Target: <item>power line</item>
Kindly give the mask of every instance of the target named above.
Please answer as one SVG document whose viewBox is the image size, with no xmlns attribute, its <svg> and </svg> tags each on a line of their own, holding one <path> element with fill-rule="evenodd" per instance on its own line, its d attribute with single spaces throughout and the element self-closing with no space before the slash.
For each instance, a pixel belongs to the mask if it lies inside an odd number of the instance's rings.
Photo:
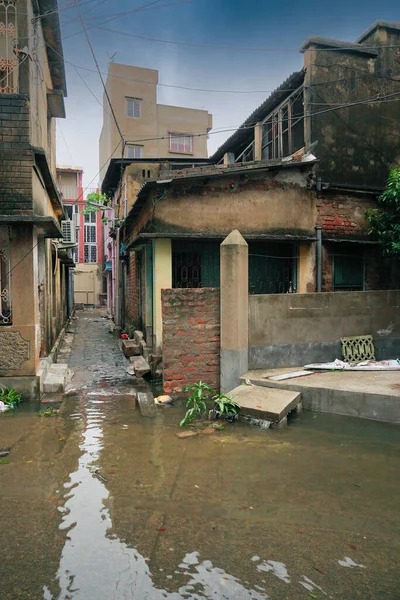
<svg viewBox="0 0 400 600">
<path fill-rule="evenodd" d="M 68 153 L 71 160 L 71 164 L 75 164 L 71 153 L 65 137 L 63 131 L 59 122 L 57 122 L 57 125 L 59 129 L 64 142 L 66 148 Z"/>
<path fill-rule="evenodd" d="M 75 6 L 78 13 L 81 24 L 89 47 L 99 75 L 107 100 L 109 104 L 114 121 L 122 142 L 122 154 L 123 156 L 125 142 L 114 111 L 109 95 L 102 76 L 97 59 L 96 57 L 85 26 L 78 4 L 77 0 L 74 0 Z"/>
<path fill-rule="evenodd" d="M 116 30 L 98 25 L 92 25 L 91 28 L 94 28 L 107 31 L 121 35 L 130 37 L 146 41 L 168 44 L 205 49 L 206 48 L 220 50 L 256 51 L 265 52 L 298 52 L 299 48 L 256 47 L 236 46 L 205 44 L 198 44 L 173 40 L 168 40 L 157 38 L 153 38 Z M 368 46 L 359 45 L 359 48 L 363 50 L 377 50 L 383 48 L 400 48 L 400 44 L 394 45 Z M 324 48 L 318 48 L 318 51 L 327 52 L 334 52 L 348 50 L 355 50 L 354 46 L 350 47 Z M 76 35 L 76 32 L 70 36 L 66 36 L 64 39 Z"/>
</svg>

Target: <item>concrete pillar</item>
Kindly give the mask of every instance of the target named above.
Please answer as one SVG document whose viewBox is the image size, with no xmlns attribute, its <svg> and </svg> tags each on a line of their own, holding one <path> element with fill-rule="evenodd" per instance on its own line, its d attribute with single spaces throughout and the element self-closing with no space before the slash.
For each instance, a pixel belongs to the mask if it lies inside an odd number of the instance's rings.
<svg viewBox="0 0 400 600">
<path fill-rule="evenodd" d="M 248 245 L 238 230 L 233 230 L 222 243 L 220 249 L 220 283 L 221 303 L 221 351 L 220 358 L 221 380 L 221 392 L 227 393 L 241 383 L 239 377 L 248 370 Z"/>
<path fill-rule="evenodd" d="M 168 289 L 172 288 L 172 245 L 170 239 L 157 239 L 153 241 L 153 337 L 156 351 L 162 350 L 162 316 L 161 293 L 161 289 Z"/>
<path fill-rule="evenodd" d="M 298 274 L 297 293 L 314 293 L 316 290 L 315 282 L 316 272 L 316 242 L 304 243 L 299 244 L 299 263 Z"/>
<path fill-rule="evenodd" d="M 258 161 L 262 160 L 262 130 L 263 128 L 262 123 L 257 123 L 254 128 L 254 161 Z"/>
<path fill-rule="evenodd" d="M 223 164 L 226 165 L 235 163 L 235 154 L 231 152 L 228 152 L 224 154 L 223 160 Z"/>
</svg>

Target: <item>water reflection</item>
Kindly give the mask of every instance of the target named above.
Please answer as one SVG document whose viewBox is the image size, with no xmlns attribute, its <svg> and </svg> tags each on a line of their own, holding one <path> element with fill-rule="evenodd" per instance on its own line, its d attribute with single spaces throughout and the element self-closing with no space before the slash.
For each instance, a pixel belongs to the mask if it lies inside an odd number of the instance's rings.
<svg viewBox="0 0 400 600">
<path fill-rule="evenodd" d="M 92 395 L 82 400 L 78 411 L 70 415 L 72 419 L 80 418 L 84 428 L 82 433 L 80 446 L 81 454 L 77 469 L 64 485 L 64 505 L 59 507 L 62 517 L 60 528 L 66 531 L 67 535 L 57 575 L 61 592 L 57 600 L 87 600 L 92 597 L 98 600 L 126 600 L 141 599 L 162 600 L 166 598 L 171 600 L 211 598 L 215 599 L 264 600 L 270 597 L 258 586 L 260 591 L 246 589 L 239 579 L 216 567 L 208 560 L 200 561 L 198 552 L 187 554 L 174 572 L 189 580 L 175 591 L 156 588 L 147 561 L 135 548 L 130 547 L 112 533 L 112 523 L 107 505 L 111 498 L 106 486 L 106 479 L 99 474 L 98 465 L 104 437 L 103 428 L 108 403 Z M 46 586 L 43 591 L 43 600 L 54 600 Z M 153 458 L 157 453 L 157 448 L 153 448 Z"/>
</svg>

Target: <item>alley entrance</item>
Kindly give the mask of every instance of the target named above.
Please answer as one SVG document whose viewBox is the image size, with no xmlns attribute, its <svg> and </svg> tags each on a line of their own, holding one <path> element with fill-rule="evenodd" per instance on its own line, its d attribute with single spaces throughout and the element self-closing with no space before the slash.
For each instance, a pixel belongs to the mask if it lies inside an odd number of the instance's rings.
<svg viewBox="0 0 400 600">
<path fill-rule="evenodd" d="M 128 375 L 118 340 L 111 336 L 101 311 L 79 311 L 70 364 L 75 373 L 71 386 L 77 391 L 65 397 L 57 417 L 37 417 L 38 406 L 27 403 L 13 413 L 0 414 L 0 447 L 11 447 L 6 461 L 0 465 L 1 514 L 1 558 L 0 562 L 1 600 L 164 600 L 199 599 L 246 600 L 305 600 L 310 597 L 359 598 L 366 600 L 392 599 L 398 587 L 399 537 L 397 475 L 400 459 L 398 427 L 386 424 L 306 412 L 296 418 L 295 425 L 279 431 L 253 429 L 243 423 L 228 424 L 222 432 L 185 439 L 176 438 L 183 412 L 182 407 L 158 407 L 155 418 L 143 418 L 130 392 L 145 388 Z"/>
</svg>

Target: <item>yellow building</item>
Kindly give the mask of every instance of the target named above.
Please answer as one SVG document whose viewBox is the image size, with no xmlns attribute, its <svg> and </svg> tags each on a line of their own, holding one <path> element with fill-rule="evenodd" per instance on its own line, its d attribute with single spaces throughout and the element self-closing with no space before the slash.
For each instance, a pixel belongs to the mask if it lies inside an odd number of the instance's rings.
<svg viewBox="0 0 400 600">
<path fill-rule="evenodd" d="M 112 115 L 107 98 L 103 95 L 103 124 L 99 146 L 99 157 L 102 180 L 111 158 L 163 158 L 186 157 L 202 158 L 207 157 L 207 133 L 212 127 L 212 117 L 207 111 L 182 107 L 157 104 L 158 71 L 124 64 L 110 63 L 106 83 L 107 91 L 120 129 L 126 143 L 124 148 Z"/>
</svg>

